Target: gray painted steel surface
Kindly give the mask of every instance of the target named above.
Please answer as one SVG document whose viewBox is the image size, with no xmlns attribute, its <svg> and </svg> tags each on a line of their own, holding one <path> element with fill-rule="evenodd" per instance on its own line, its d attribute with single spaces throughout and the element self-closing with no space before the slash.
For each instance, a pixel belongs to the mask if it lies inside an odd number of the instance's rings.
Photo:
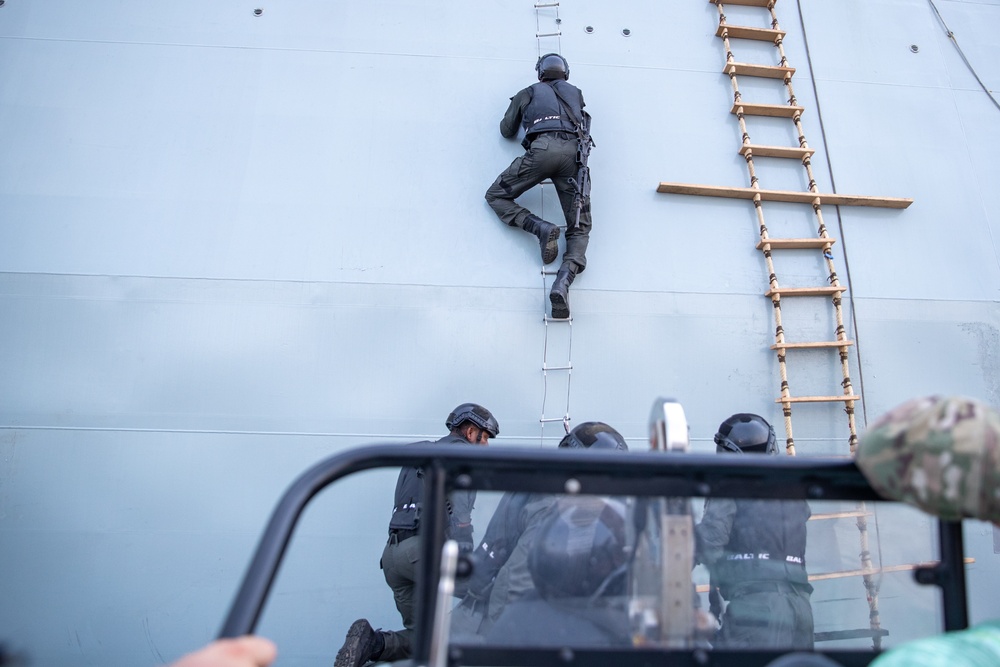
<svg viewBox="0 0 1000 667">
<path fill-rule="evenodd" d="M 170 660 L 214 635 L 273 501 L 297 472 L 324 455 L 362 442 L 417 440 L 441 435 L 448 410 L 468 399 L 489 406 L 502 424 L 498 446 L 555 444 L 562 428 L 540 428 L 544 291 L 533 238 L 499 224 L 483 199 L 485 188 L 521 149 L 496 129 L 508 97 L 530 82 L 539 50 L 566 54 L 593 116 L 593 233 L 587 271 L 573 284 L 572 419 L 607 421 L 641 448 L 650 401 L 669 394 L 684 403 L 695 449 L 710 449 L 715 426 L 733 411 L 757 411 L 781 428 L 771 309 L 752 207 L 747 202 L 656 194 L 658 181 L 744 186 L 748 181 L 712 4 L 696 1 L 614 3 L 574 0 L 560 6 L 561 38 L 537 40 L 533 3 L 491 2 L 441 6 L 398 0 L 370 3 L 135 3 L 8 0 L 0 9 L 0 625 L 0 637 L 42 664 L 139 665 Z M 908 210 L 826 207 L 838 272 L 848 291 L 852 379 L 863 396 L 858 425 L 916 394 L 959 392 L 1000 405 L 1000 268 L 997 251 L 1000 112 L 976 81 L 925 0 L 780 0 L 779 15 L 821 191 L 915 198 Z M 363 614 L 388 627 L 398 622 L 375 562 L 383 539 L 394 473 L 386 470 L 330 494 L 295 541 L 303 565 L 349 574 L 349 580 L 313 589 L 306 575 L 287 575 L 309 600 L 274 599 L 276 632 L 299 630 L 325 639 L 287 664 L 328 663 L 351 619 Z M 988 89 L 1000 83 L 992 29 L 1000 20 L 1000 2 L 934 1 L 969 61 Z M 847 424 L 839 406 L 804 406 L 793 411 L 799 454 L 846 452 Z M 1000 615 L 997 601 L 975 579 L 997 565 L 989 529 L 968 525 L 973 620 Z M 834 354 L 808 352 L 788 362 L 794 394 L 829 393 L 841 380 Z M 801 206 L 768 205 L 771 236 L 812 236 L 815 221 Z M 822 268 L 815 255 L 800 251 L 776 260 L 783 285 L 814 283 Z M 806 189 L 801 166 L 760 159 L 763 188 Z M 792 339 L 830 337 L 829 311 L 804 307 Z M 795 144 L 788 121 L 753 120 L 754 143 Z M 557 220 L 559 203 L 549 185 L 521 199 L 536 213 Z M 780 89 L 743 80 L 744 99 L 782 103 Z M 772 46 L 740 43 L 738 60 L 774 62 Z M 551 379 L 546 416 L 561 415 L 559 379 Z M 732 24 L 759 11 L 727 6 Z"/>
</svg>

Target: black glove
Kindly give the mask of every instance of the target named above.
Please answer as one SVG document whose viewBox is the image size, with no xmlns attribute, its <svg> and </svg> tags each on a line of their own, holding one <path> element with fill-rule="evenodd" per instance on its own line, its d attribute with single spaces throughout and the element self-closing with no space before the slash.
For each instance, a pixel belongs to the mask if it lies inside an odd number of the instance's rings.
<svg viewBox="0 0 1000 667">
<path fill-rule="evenodd" d="M 722 611 L 722 597 L 718 587 L 712 586 L 709 590 L 709 610 L 715 617 L 721 621 Z"/>
</svg>

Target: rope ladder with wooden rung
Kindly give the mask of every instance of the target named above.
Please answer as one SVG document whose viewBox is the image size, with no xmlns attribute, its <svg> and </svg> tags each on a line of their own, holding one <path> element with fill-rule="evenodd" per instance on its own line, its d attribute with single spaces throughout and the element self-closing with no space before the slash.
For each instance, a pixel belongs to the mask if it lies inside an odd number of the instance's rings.
<svg viewBox="0 0 1000 667">
<path fill-rule="evenodd" d="M 570 411 L 570 396 L 572 369 L 572 318 L 564 319 L 553 319 L 546 314 L 544 305 L 548 303 L 549 286 L 547 277 L 557 274 L 543 266 L 541 270 L 543 293 L 543 338 L 542 371 L 543 387 L 542 402 L 539 422 L 541 427 L 540 442 L 544 445 L 545 424 L 560 423 L 563 427 L 563 434 L 569 432 L 571 420 Z M 534 6 L 536 15 L 536 37 L 538 57 L 549 52 L 561 53 L 561 19 L 559 15 L 559 2 L 539 0 Z M 547 417 L 546 412 L 551 383 L 556 384 L 557 379 L 565 382 L 565 404 L 560 417 Z M 563 346 L 565 355 L 554 362 L 550 361 L 550 356 L 557 353 L 552 349 L 559 345 Z M 540 186 L 552 185 L 550 180 L 544 180 Z M 545 191 L 543 188 L 542 196 L 544 204 Z"/>
<path fill-rule="evenodd" d="M 544 444 L 544 428 L 547 423 L 561 423 L 563 427 L 563 435 L 569 432 L 571 420 L 570 411 L 571 382 L 573 366 L 572 357 L 572 317 L 556 320 L 543 311 L 543 322 L 544 328 L 542 370 L 543 386 L 542 407 L 539 421 L 541 426 L 541 439 Z M 553 373 L 565 383 L 565 407 L 560 417 L 546 417 L 546 412 L 550 383 L 554 378 Z M 550 357 L 553 353 L 550 338 L 550 333 L 556 342 L 564 346 L 565 358 L 561 357 L 554 362 L 550 362 Z M 541 271 L 544 296 L 548 294 L 548 285 L 547 276 L 553 276 L 558 272 L 549 270 L 543 267 Z M 543 304 L 548 301 L 543 297 Z"/>
<path fill-rule="evenodd" d="M 732 93 L 731 113 L 737 118 L 742 139 L 738 152 L 745 158 L 749 177 L 749 188 L 661 182 L 656 191 L 664 193 L 746 199 L 753 203 L 759 235 L 758 249 L 762 251 L 767 270 L 769 287 L 765 294 L 771 300 L 775 324 L 773 349 L 777 355 L 780 377 L 780 397 L 774 401 L 781 404 L 786 435 L 786 454 L 796 454 L 792 423 L 792 404 L 843 402 L 849 429 L 849 448 L 852 456 L 858 443 L 854 404 L 862 398 L 855 393 L 850 375 L 849 349 L 854 343 L 847 337 L 841 300 L 846 289 L 839 281 L 832 251 L 836 239 L 830 236 L 823 215 L 823 205 L 880 207 L 901 209 L 909 206 L 913 199 L 820 193 L 812 166 L 813 149 L 808 146 L 801 120 L 805 108 L 798 104 L 792 81 L 796 69 L 789 64 L 783 44 L 786 34 L 781 28 L 774 8 L 777 0 L 730 0 L 729 4 L 766 9 L 770 15 L 770 28 L 731 25 L 727 21 L 722 0 L 708 0 L 717 6 L 719 21 L 716 34 L 722 41 L 725 53 L 723 72 L 729 77 Z M 788 353 L 799 350 L 836 350 L 839 355 L 842 379 L 840 393 L 832 395 L 793 396 L 789 385 L 786 361 Z M 808 297 L 829 298 L 835 319 L 834 341 L 790 342 L 786 338 L 781 309 L 782 300 Z M 822 252 L 827 273 L 825 285 L 810 287 L 784 287 L 778 282 L 772 255 L 775 251 L 812 250 Z M 816 238 L 770 238 L 765 218 L 764 202 L 784 202 L 810 205 L 815 215 Z M 872 637 L 874 649 L 878 649 L 885 631 L 881 629 L 878 607 L 879 582 L 874 575 L 882 570 L 874 568 L 868 542 L 868 510 L 862 502 L 855 517 L 860 534 L 861 570 L 869 606 L 869 630 L 849 632 Z M 807 191 L 768 190 L 761 187 L 755 162 L 757 157 L 799 160 L 804 167 L 808 183 Z M 786 118 L 793 122 L 799 146 L 773 146 L 753 144 L 747 125 L 747 116 Z M 762 104 L 744 101 L 738 79 L 743 76 L 780 81 L 787 94 L 786 104 Z M 777 50 L 777 65 L 745 63 L 736 60 L 731 43 L 733 39 L 771 42 Z"/>
<path fill-rule="evenodd" d="M 536 27 L 537 57 L 549 52 L 561 53 L 561 19 L 559 15 L 559 2 L 540 0 L 534 3 L 536 18 Z M 555 46 L 543 50 L 542 43 L 544 39 Z"/>
</svg>

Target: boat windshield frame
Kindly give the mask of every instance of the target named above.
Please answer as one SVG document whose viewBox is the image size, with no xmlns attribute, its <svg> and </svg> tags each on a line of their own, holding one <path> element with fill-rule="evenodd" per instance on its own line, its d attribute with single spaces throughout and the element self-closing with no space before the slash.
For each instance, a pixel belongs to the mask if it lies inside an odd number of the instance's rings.
<svg viewBox="0 0 1000 667">
<path fill-rule="evenodd" d="M 743 457 L 673 452 L 633 452 L 626 456 L 613 452 L 510 447 L 462 447 L 423 443 L 408 445 L 370 445 L 349 449 L 319 461 L 299 476 L 284 493 L 272 513 L 218 636 L 234 637 L 254 632 L 296 526 L 307 504 L 324 488 L 350 475 L 367 470 L 416 466 L 424 468 L 425 506 L 421 528 L 423 541 L 416 600 L 416 626 L 412 645 L 415 664 L 428 664 L 434 628 L 426 621 L 434 617 L 446 523 L 445 499 L 450 491 L 463 490 L 625 496 L 882 501 L 849 457 Z M 625 649 L 589 648 L 560 649 L 477 646 L 449 646 L 448 664 L 479 665 L 662 665 L 667 658 L 672 665 L 765 665 L 787 651 L 647 648 Z M 938 521 L 940 560 L 936 566 L 916 569 L 917 582 L 940 587 L 945 632 L 968 627 L 962 522 Z M 879 654 L 873 651 L 817 651 L 846 667 L 867 664 Z"/>
</svg>

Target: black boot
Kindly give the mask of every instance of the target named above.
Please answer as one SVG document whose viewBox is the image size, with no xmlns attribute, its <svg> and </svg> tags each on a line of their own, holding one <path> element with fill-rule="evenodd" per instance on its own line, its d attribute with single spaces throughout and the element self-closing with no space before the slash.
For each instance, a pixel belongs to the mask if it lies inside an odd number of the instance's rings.
<svg viewBox="0 0 1000 667">
<path fill-rule="evenodd" d="M 378 659 L 383 651 L 384 645 L 384 640 L 380 631 L 374 630 L 366 619 L 359 619 L 353 623 L 348 632 L 344 644 L 335 658 L 335 667 L 357 667 Z"/>
<path fill-rule="evenodd" d="M 558 240 L 560 233 L 560 228 L 556 225 L 548 222 L 530 213 L 524 220 L 522 227 L 524 230 L 535 235 L 539 240 L 543 264 L 549 264 L 553 262 L 558 255 Z"/>
<path fill-rule="evenodd" d="M 573 282 L 578 269 L 576 264 L 572 262 L 567 262 L 562 265 L 559 270 L 554 281 L 549 295 L 551 306 L 552 318 L 557 319 L 566 319 L 570 317 L 570 312 L 568 298 L 569 287 Z"/>
</svg>

